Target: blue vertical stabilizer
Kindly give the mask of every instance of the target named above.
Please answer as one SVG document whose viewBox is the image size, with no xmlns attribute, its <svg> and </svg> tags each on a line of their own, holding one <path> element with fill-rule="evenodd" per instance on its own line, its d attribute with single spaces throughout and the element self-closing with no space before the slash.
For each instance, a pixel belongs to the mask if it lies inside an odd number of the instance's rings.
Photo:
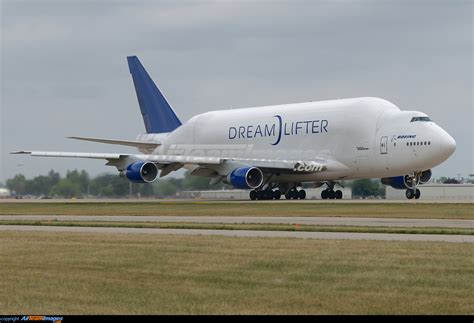
<svg viewBox="0 0 474 323">
<path fill-rule="evenodd" d="M 144 68 L 136 56 L 129 56 L 127 59 L 130 72 L 132 76 L 139 104 L 147 133 L 158 133 L 171 132 L 182 124 L 171 107 Z"/>
</svg>

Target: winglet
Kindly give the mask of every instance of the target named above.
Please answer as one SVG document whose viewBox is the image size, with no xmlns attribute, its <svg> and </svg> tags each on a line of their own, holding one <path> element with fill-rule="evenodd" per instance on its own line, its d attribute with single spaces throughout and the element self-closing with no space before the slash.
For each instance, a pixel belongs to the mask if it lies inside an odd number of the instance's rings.
<svg viewBox="0 0 474 323">
<path fill-rule="evenodd" d="M 181 125 L 181 122 L 167 101 L 135 55 L 127 57 L 129 69 L 133 79 L 137 97 L 147 133 L 163 133 L 172 131 Z"/>
</svg>

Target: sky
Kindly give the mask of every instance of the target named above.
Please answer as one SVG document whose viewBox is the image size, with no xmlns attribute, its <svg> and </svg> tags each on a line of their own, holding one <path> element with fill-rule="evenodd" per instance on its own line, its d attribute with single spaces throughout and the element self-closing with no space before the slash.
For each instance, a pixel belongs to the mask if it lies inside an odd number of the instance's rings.
<svg viewBox="0 0 474 323">
<path fill-rule="evenodd" d="M 144 128 L 126 59 L 130 55 L 137 55 L 183 122 L 196 114 L 211 110 L 368 96 L 385 98 L 402 109 L 423 111 L 456 139 L 458 149 L 445 163 L 433 169 L 433 176 L 466 176 L 474 172 L 473 21 L 474 1 L 388 1 L 154 1 L 82 1 L 1 0 L 1 36 L 0 183 L 20 172 L 31 178 L 54 169 L 64 174 L 69 169 L 86 169 L 92 176 L 116 170 L 97 160 L 35 158 L 8 154 L 15 150 L 36 150 L 134 153 L 132 148 L 77 141 L 64 138 L 68 136 L 87 136 L 120 139 L 134 139 Z"/>
</svg>

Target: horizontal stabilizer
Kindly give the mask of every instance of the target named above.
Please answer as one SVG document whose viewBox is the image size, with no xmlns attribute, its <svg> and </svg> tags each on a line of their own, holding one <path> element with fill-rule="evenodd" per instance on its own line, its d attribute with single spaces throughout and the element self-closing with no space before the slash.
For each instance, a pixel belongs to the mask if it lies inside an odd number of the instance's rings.
<svg viewBox="0 0 474 323">
<path fill-rule="evenodd" d="M 137 148 L 152 149 L 152 150 L 159 146 L 161 144 L 158 142 L 152 142 L 146 141 L 148 142 L 140 141 L 127 141 L 123 140 L 107 139 L 97 138 L 85 137 L 81 137 L 71 136 L 73 137 L 68 137 L 66 138 L 73 139 L 87 141 L 103 143 L 108 144 L 119 145 L 137 147 Z"/>
</svg>

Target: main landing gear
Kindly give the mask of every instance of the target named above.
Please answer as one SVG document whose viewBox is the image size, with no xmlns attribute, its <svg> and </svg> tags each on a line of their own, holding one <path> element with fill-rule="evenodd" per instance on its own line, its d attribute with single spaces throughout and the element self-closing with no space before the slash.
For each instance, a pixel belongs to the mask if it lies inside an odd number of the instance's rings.
<svg viewBox="0 0 474 323">
<path fill-rule="evenodd" d="M 324 199 L 342 199 L 343 195 L 342 191 L 340 190 L 336 190 L 335 192 L 334 187 L 335 183 L 333 182 L 328 182 L 325 184 L 329 187 L 328 188 L 322 191 L 321 194 L 321 198 Z"/>
<path fill-rule="evenodd" d="M 298 190 L 297 189 L 296 187 L 295 187 L 291 189 L 285 194 L 285 198 L 288 199 L 305 199 L 306 197 L 306 191 L 302 189 Z"/>
<path fill-rule="evenodd" d="M 249 195 L 251 200 L 270 200 L 274 199 L 277 200 L 281 198 L 281 194 L 280 190 L 265 189 L 263 190 L 252 190 Z"/>
<path fill-rule="evenodd" d="M 335 190 L 326 189 L 321 192 L 321 198 L 324 199 L 342 199 L 343 195 L 341 190 L 339 190 L 333 191 Z"/>
<path fill-rule="evenodd" d="M 249 196 L 251 200 L 279 200 L 282 195 L 281 191 L 278 189 L 267 188 L 262 190 L 251 190 Z M 306 198 L 306 191 L 302 189 L 299 190 L 295 187 L 287 191 L 284 195 L 286 199 L 301 199 L 301 200 Z"/>
</svg>

